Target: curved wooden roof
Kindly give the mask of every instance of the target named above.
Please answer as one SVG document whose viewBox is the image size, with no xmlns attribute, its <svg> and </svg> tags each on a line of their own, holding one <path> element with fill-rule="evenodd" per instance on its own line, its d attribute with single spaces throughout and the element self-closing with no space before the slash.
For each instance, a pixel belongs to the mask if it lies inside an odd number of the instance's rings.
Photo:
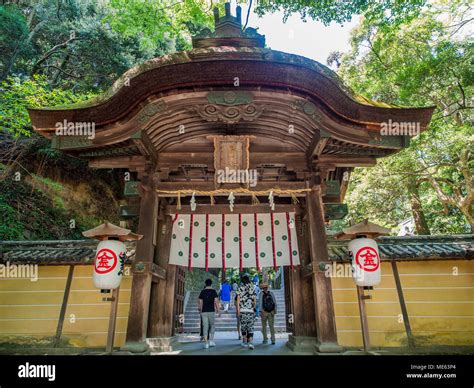
<svg viewBox="0 0 474 388">
<path fill-rule="evenodd" d="M 207 138 L 211 135 L 252 135 L 250 158 L 251 168 L 271 169 L 264 177 L 277 175 L 276 179 L 303 181 L 308 172 L 316 168 L 325 171 L 324 176 L 341 181 L 343 176 L 355 166 L 369 166 L 375 164 L 375 158 L 393 153 L 408 145 L 407 136 L 380 136 L 381 124 L 390 122 L 417 123 L 421 132 L 428 126 L 434 107 L 404 108 L 374 102 L 353 93 L 333 71 L 318 62 L 299 56 L 265 48 L 265 38 L 252 28 L 242 29 L 239 8 L 236 17 L 230 15 L 230 6 L 226 6 L 226 14 L 220 18 L 217 12 L 215 32 L 206 29 L 193 39 L 194 49 L 152 59 L 131 69 L 121 76 L 106 93 L 88 102 L 68 106 L 47 108 L 28 108 L 34 130 L 47 137 L 53 137 L 53 141 L 61 149 L 73 155 L 89 159 L 92 167 L 124 167 L 143 171 L 145 165 L 152 165 L 162 179 L 190 180 L 189 169 L 199 170 L 200 179 L 208 181 L 213 171 L 213 142 Z M 56 125 L 65 121 L 74 123 L 86 122 L 95 124 L 95 138 L 87 140 L 54 136 Z"/>
<path fill-rule="evenodd" d="M 227 88 L 236 90 L 262 88 L 269 88 L 280 91 L 290 91 L 304 96 L 315 104 L 319 104 L 340 118 L 378 130 L 381 122 L 395 121 L 402 122 L 419 122 L 422 129 L 426 129 L 434 108 L 404 108 L 370 105 L 353 94 L 342 83 L 332 71 L 315 61 L 299 56 L 263 48 L 245 47 L 210 47 L 172 54 L 150 60 L 126 72 L 109 91 L 99 98 L 83 104 L 51 108 L 28 108 L 35 131 L 43 131 L 55 128 L 56 122 L 65 120 L 72 121 L 92 121 L 99 127 L 116 122 L 135 110 L 146 99 L 156 95 L 177 94 L 197 88 Z M 238 77 L 240 86 L 236 89 L 233 84 Z"/>
</svg>

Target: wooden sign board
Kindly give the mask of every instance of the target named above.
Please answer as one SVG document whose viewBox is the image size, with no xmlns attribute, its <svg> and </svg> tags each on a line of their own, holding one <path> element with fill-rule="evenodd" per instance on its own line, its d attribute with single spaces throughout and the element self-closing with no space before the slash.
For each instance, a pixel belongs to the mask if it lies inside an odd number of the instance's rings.
<svg viewBox="0 0 474 388">
<path fill-rule="evenodd" d="M 255 136 L 209 136 L 208 139 L 213 139 L 215 151 L 214 154 L 215 180 L 216 186 L 222 185 L 222 183 L 217 181 L 217 175 L 219 171 L 226 171 L 226 169 L 236 171 L 248 170 L 250 165 L 249 156 L 250 158 L 249 152 L 250 140 Z"/>
</svg>

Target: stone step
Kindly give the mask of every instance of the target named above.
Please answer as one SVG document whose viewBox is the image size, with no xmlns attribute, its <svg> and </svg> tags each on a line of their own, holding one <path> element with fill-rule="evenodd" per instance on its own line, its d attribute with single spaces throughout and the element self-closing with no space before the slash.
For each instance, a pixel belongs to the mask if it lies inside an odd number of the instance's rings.
<svg viewBox="0 0 474 388">
<path fill-rule="evenodd" d="M 235 326 L 216 326 L 215 330 L 224 331 L 237 331 L 237 327 Z M 201 328 L 197 327 L 183 327 L 183 330 L 187 332 L 194 332 L 199 333 Z M 275 326 L 275 330 L 281 332 L 287 331 L 286 330 L 286 326 Z M 260 326 L 254 326 L 254 330 L 258 331 L 262 331 L 262 327 Z"/>
<path fill-rule="evenodd" d="M 184 322 L 189 324 L 194 323 L 199 323 L 200 321 L 200 317 L 185 317 Z M 215 320 L 217 323 L 222 322 L 235 322 L 238 320 L 234 317 L 235 318 L 228 317 L 230 318 L 216 318 Z M 276 321 L 274 322 L 281 321 L 286 322 L 286 317 L 277 315 L 274 320 Z M 260 316 L 256 319 L 260 320 Z"/>
<path fill-rule="evenodd" d="M 235 332 L 237 336 L 237 331 L 235 327 L 231 327 L 233 328 L 216 328 L 215 331 L 220 332 Z M 199 329 L 188 329 L 184 328 L 182 332 L 183 333 L 188 333 L 199 334 Z M 286 332 L 286 328 L 280 327 L 282 328 L 275 327 L 275 332 L 278 333 L 284 333 Z M 255 330 L 256 331 L 261 331 L 261 329 L 256 327 Z"/>
<path fill-rule="evenodd" d="M 198 310 L 199 303 L 198 298 L 200 291 L 193 291 L 189 296 L 185 312 L 184 322 L 182 328 L 185 333 L 199 333 L 200 329 L 200 314 Z M 229 331 L 236 332 L 237 325 L 236 310 L 232 300 L 228 310 L 226 313 L 222 312 L 220 317 L 216 316 L 216 331 Z M 286 331 L 285 295 L 284 290 L 272 290 L 275 296 L 279 311 L 275 318 L 275 330 L 280 333 Z M 262 327 L 260 318 L 258 316 L 255 322 L 255 331 L 261 331 Z"/>
<path fill-rule="evenodd" d="M 188 301 L 188 305 L 197 305 L 199 301 L 199 300 L 198 296 L 194 297 L 191 296 Z M 284 303 L 285 301 L 285 297 L 281 296 L 283 297 L 276 296 L 275 298 L 278 304 L 278 302 Z M 233 305 L 234 300 L 232 300 L 229 302 Z"/>
<path fill-rule="evenodd" d="M 235 327 L 237 326 L 237 322 L 215 322 L 216 326 L 230 326 Z M 185 322 L 183 325 L 187 327 L 200 327 L 200 322 L 189 322 L 191 323 Z M 284 321 L 276 321 L 273 323 L 277 326 L 286 326 L 286 322 Z M 259 322 L 257 323 L 256 321 L 255 325 L 261 325 L 261 323 Z"/>
</svg>

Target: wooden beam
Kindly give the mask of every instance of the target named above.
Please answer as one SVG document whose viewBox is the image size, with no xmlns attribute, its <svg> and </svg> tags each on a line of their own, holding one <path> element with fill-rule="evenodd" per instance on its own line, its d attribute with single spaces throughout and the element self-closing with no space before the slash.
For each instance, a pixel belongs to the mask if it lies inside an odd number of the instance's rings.
<svg viewBox="0 0 474 388">
<path fill-rule="evenodd" d="M 149 309 L 149 304 L 152 281 L 150 273 L 133 273 L 132 287 L 131 294 L 129 314 L 127 329 L 125 349 L 134 350 L 136 347 L 138 352 L 142 352 L 146 350 L 145 342 L 147 329 Z"/>
<path fill-rule="evenodd" d="M 330 136 L 323 136 L 323 134 L 320 135 L 322 136 L 315 136 L 315 137 L 310 145 L 308 149 L 308 153 L 307 154 L 309 158 L 313 158 L 315 156 L 319 157 L 322 153 L 324 149 L 330 138 Z M 328 134 L 326 133 L 324 132 L 324 134 Z"/>
<path fill-rule="evenodd" d="M 125 349 L 129 348 L 130 350 L 136 347 L 136 344 L 140 344 L 139 348 L 146 348 L 145 341 L 147 331 L 149 308 L 150 295 L 152 282 L 152 271 L 149 270 L 145 271 L 145 264 L 151 265 L 154 255 L 153 234 L 157 232 L 154 227 L 158 209 L 154 184 L 152 174 L 144 177 L 142 184 L 146 189 L 141 191 L 140 215 L 138 227 L 138 233 L 143 235 L 142 239 L 138 241 L 133 269 L 133 275 L 130 304 Z"/>
<path fill-rule="evenodd" d="M 265 213 L 270 213 L 272 212 L 277 213 L 294 212 L 298 214 L 302 213 L 303 209 L 298 205 L 275 205 L 275 209 L 273 212 L 268 204 L 250 205 L 240 205 L 238 204 L 234 205 L 234 211 L 230 212 L 229 205 L 212 205 L 205 204 L 203 205 L 197 205 L 196 210 L 192 211 L 189 205 L 182 205 L 179 211 L 176 206 L 172 205 L 166 206 L 165 215 L 185 214 L 242 214 Z"/>
<path fill-rule="evenodd" d="M 370 157 L 354 155 L 325 155 L 325 154 L 318 157 L 314 163 L 321 166 L 344 167 L 358 167 L 356 166 L 365 167 L 371 167 L 376 165 L 376 157 Z"/>
<path fill-rule="evenodd" d="M 86 136 L 69 136 L 65 135 L 59 136 L 53 133 L 52 137 L 51 148 L 63 151 L 71 150 L 86 149 L 90 148 L 93 144 L 93 140 Z"/>
<path fill-rule="evenodd" d="M 138 227 L 138 234 L 144 235 L 142 239 L 138 241 L 136 250 L 135 263 L 141 262 L 152 263 L 154 255 L 153 236 L 155 232 L 155 219 L 158 215 L 158 206 L 159 204 L 156 196 L 155 187 L 152 176 L 150 175 L 146 177 L 142 183 L 143 190 L 141 190 L 140 213 L 139 218 L 140 216 Z"/>
<path fill-rule="evenodd" d="M 249 158 L 250 166 L 251 169 L 256 168 L 260 165 L 265 164 L 283 164 L 292 170 L 307 170 L 307 164 L 306 155 L 302 152 L 281 152 L 277 153 L 273 152 L 252 152 L 251 150 Z M 212 150 L 208 152 L 162 152 L 158 154 L 158 169 L 167 168 L 176 168 L 183 164 L 206 164 L 210 169 L 214 169 L 214 154 Z"/>
<path fill-rule="evenodd" d="M 166 275 L 165 279 L 161 280 L 157 283 L 153 284 L 150 302 L 150 312 L 148 334 L 149 337 L 169 337 L 173 335 L 174 321 L 174 307 L 176 280 L 176 266 L 169 264 L 169 254 L 171 245 L 172 229 L 172 221 L 170 217 L 166 217 L 160 221 L 158 238 L 160 248 L 157 253 L 157 259 L 158 263 L 161 267 L 166 269 Z"/>
<path fill-rule="evenodd" d="M 91 159 L 89 162 L 89 167 L 92 168 L 102 169 L 123 168 L 128 168 L 132 170 L 136 168 L 142 168 L 147 164 L 145 157 L 141 156 L 117 156 L 115 157 L 107 157 Z"/>
<path fill-rule="evenodd" d="M 59 345 L 63 327 L 65 315 L 72 282 L 74 270 L 74 266 L 70 264 L 66 282 L 64 294 L 58 321 L 54 343 L 54 347 L 58 347 Z"/>
<path fill-rule="evenodd" d="M 332 291 L 331 278 L 326 276 L 324 271 L 325 265 L 329 262 L 327 240 L 324 219 L 324 213 L 320 186 L 313 186 L 313 190 L 307 193 L 306 202 L 306 214 L 308 229 L 309 248 L 312 264 L 312 281 L 314 300 L 314 307 L 316 315 L 317 338 L 318 340 L 317 350 L 320 352 L 336 352 L 341 350 L 337 343 L 337 335 Z"/>
<path fill-rule="evenodd" d="M 153 165 L 156 165 L 157 161 L 157 152 L 152 143 L 147 133 L 141 130 L 130 136 L 133 142 L 138 148 L 142 154 L 144 156 L 149 158 Z"/>
<path fill-rule="evenodd" d="M 359 309 L 361 325 L 362 334 L 364 350 L 367 352 L 370 348 L 369 330 L 368 325 L 368 321 L 366 309 L 365 299 L 367 298 L 364 294 L 364 288 L 360 286 L 356 286 L 357 292 L 357 296 Z"/>
<path fill-rule="evenodd" d="M 391 263 L 393 273 L 399 299 L 405 329 L 407 336 L 408 346 L 411 348 L 415 347 L 415 340 L 412 333 L 408 312 L 405 301 L 397 264 L 395 260 L 392 260 Z"/>
<path fill-rule="evenodd" d="M 349 185 L 350 177 L 352 170 L 352 168 L 348 168 L 343 172 L 342 179 L 341 187 L 340 202 L 343 202 Z"/>
<path fill-rule="evenodd" d="M 119 287 L 112 291 L 111 303 L 111 307 L 109 317 L 109 321 L 107 338 L 106 347 L 106 353 L 112 353 L 115 335 L 117 316 L 118 309 L 119 293 Z"/>
</svg>

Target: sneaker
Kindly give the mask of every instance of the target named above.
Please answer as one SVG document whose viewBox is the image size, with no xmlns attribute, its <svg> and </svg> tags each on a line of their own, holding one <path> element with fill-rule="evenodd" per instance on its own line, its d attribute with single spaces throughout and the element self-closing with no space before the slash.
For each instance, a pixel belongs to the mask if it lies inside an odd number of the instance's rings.
<svg viewBox="0 0 474 388">
<path fill-rule="evenodd" d="M 277 343 L 274 341 L 272 341 L 272 345 L 275 345 Z"/>
<path fill-rule="evenodd" d="M 268 340 L 263 340 L 262 344 L 268 344 Z"/>
<path fill-rule="evenodd" d="M 249 344 L 248 345 L 249 349 L 253 350 L 254 349 L 254 345 L 251 343 Z"/>
<path fill-rule="evenodd" d="M 246 347 L 249 345 L 247 343 L 243 342 L 241 344 L 242 347 Z"/>
<path fill-rule="evenodd" d="M 211 346 L 209 347 L 215 347 L 216 345 L 214 341 L 210 341 L 209 345 Z"/>
<path fill-rule="evenodd" d="M 207 341 L 205 344 L 205 349 L 209 349 L 209 344 Z"/>
</svg>

